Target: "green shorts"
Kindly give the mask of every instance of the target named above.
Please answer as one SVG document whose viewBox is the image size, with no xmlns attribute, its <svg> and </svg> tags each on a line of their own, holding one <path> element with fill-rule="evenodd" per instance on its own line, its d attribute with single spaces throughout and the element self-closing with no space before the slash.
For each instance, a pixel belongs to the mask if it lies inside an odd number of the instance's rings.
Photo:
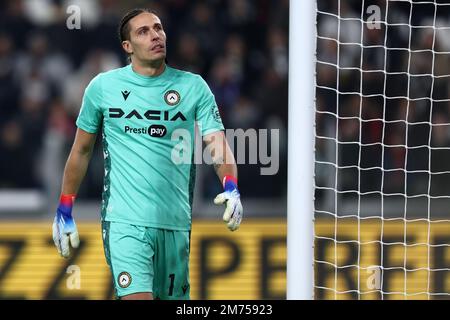
<svg viewBox="0 0 450 320">
<path fill-rule="evenodd" d="M 164 299 L 185 300 L 190 299 L 189 268 L 190 231 L 175 231 L 132 225 L 123 223 L 103 221 L 102 226 L 102 231 L 105 255 L 113 277 L 116 296 L 119 298 L 126 295 L 142 292 L 152 292 L 155 299 Z"/>
</svg>

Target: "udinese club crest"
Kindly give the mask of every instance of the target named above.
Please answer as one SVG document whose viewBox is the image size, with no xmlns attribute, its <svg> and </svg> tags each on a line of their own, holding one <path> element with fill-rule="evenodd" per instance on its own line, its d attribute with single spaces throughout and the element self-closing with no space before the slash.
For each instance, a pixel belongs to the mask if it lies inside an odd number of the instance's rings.
<svg viewBox="0 0 450 320">
<path fill-rule="evenodd" d="M 165 93 L 164 98 L 165 101 L 168 105 L 173 106 L 177 105 L 180 101 L 180 94 L 175 90 L 170 90 Z"/>
<path fill-rule="evenodd" d="M 125 288 L 126 288 L 131 284 L 132 280 L 132 279 L 131 275 L 127 272 L 121 272 L 118 277 L 118 283 L 120 287 Z"/>
</svg>

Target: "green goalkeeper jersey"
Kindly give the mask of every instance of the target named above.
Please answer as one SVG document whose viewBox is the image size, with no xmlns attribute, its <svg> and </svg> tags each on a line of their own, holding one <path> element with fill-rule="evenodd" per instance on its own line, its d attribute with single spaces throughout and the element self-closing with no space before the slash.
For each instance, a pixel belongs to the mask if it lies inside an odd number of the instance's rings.
<svg viewBox="0 0 450 320">
<path fill-rule="evenodd" d="M 105 173 L 102 206 L 102 220 L 173 230 L 191 230 L 191 211 L 195 174 L 195 165 L 192 160 L 194 152 L 195 124 L 197 122 L 202 136 L 224 129 L 214 96 L 206 83 L 201 76 L 172 68 L 166 65 L 163 73 L 154 77 L 144 76 L 136 73 L 130 65 L 97 75 L 86 88 L 80 112 L 76 123 L 79 128 L 90 133 L 97 133 L 102 128 Z M 192 158 L 184 162 L 187 153 Z M 190 136 L 190 142 L 185 138 Z"/>
</svg>

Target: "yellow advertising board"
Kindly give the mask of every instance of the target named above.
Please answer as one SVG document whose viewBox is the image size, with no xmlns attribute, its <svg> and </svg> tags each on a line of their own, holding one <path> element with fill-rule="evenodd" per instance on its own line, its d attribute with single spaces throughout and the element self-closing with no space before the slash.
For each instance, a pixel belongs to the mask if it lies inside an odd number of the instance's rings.
<svg viewBox="0 0 450 320">
<path fill-rule="evenodd" d="M 315 229 L 316 234 L 315 249 L 315 298 L 322 299 L 450 299 L 450 221 L 439 221 L 429 222 L 422 220 L 406 222 L 402 219 L 390 220 L 373 219 L 359 220 L 355 218 L 341 218 L 333 220 L 316 220 Z"/>
<path fill-rule="evenodd" d="M 47 223 L 22 222 L 18 223 L 7 222 L 0 224 L 0 299 L 111 299 L 113 295 L 112 280 L 103 252 L 100 223 L 77 223 L 81 241 L 80 246 L 67 261 L 59 256 L 53 244 L 51 232 L 51 224 Z M 190 265 L 191 299 L 259 299 L 263 296 L 274 299 L 285 297 L 286 275 L 285 267 L 286 259 L 286 227 L 284 219 L 254 220 L 248 219 L 237 232 L 230 232 L 222 222 L 215 220 L 194 222 L 191 238 L 191 258 Z"/>
<path fill-rule="evenodd" d="M 364 220 L 340 219 L 339 220 L 315 220 L 315 298 L 320 299 L 380 299 L 382 290 L 384 299 L 428 299 L 426 292 L 431 292 L 430 299 L 450 298 L 450 222 L 429 223 L 421 221 L 406 224 L 401 221 Z M 286 221 L 282 219 L 246 219 L 238 232 L 231 232 L 218 220 L 194 220 L 192 232 L 190 274 L 192 299 L 284 299 L 286 295 Z M 51 235 L 51 223 L 31 222 L 3 222 L 0 226 L 0 299 L 113 299 L 111 276 L 104 257 L 101 235 L 100 222 L 79 222 L 78 226 L 81 237 L 81 245 L 68 260 L 60 258 L 55 249 Z"/>
</svg>

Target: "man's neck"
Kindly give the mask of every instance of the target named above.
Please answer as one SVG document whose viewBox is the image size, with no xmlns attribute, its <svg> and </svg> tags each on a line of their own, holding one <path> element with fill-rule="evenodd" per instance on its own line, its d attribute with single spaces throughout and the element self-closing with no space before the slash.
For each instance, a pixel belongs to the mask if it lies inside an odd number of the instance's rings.
<svg viewBox="0 0 450 320">
<path fill-rule="evenodd" d="M 166 65 L 163 59 L 162 61 L 154 62 L 147 64 L 134 61 L 132 61 L 132 65 L 133 71 L 141 75 L 154 77 L 158 76 L 164 72 Z"/>
</svg>

